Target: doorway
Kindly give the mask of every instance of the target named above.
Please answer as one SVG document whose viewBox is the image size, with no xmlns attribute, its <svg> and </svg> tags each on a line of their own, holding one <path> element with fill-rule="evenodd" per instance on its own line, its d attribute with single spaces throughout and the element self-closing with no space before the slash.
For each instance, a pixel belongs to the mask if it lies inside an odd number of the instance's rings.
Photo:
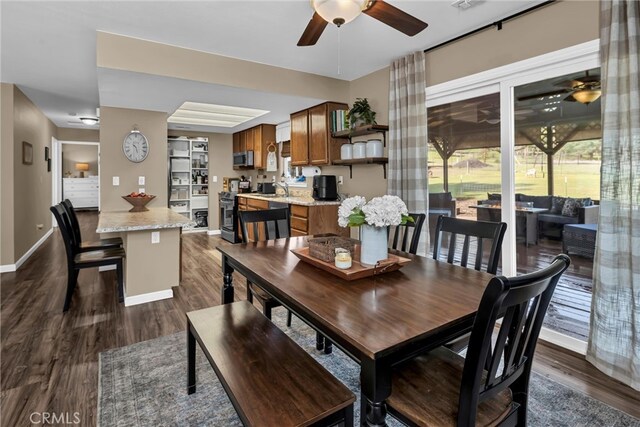
<svg viewBox="0 0 640 427">
<path fill-rule="evenodd" d="M 54 193 L 54 204 L 66 199 L 70 199 L 75 209 L 90 210 L 100 210 L 100 145 L 96 142 L 59 141 L 53 151 L 54 159 L 53 177 Z"/>
</svg>

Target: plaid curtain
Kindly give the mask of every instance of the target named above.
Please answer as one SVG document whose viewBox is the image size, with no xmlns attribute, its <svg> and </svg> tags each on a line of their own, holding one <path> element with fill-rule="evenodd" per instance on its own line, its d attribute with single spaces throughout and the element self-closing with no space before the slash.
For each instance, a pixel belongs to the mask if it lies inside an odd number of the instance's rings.
<svg viewBox="0 0 640 427">
<path fill-rule="evenodd" d="M 600 26 L 601 58 L 603 92 L 602 101 L 602 127 L 603 131 L 602 150 L 601 199 L 594 267 L 593 296 L 587 359 L 603 372 L 640 391 L 640 70 L 640 1 L 601 0 Z"/>
<path fill-rule="evenodd" d="M 428 213 L 427 150 L 427 129 L 425 94 L 425 70 L 424 53 L 420 51 L 394 61 L 390 68 L 389 117 L 389 139 L 388 194 L 399 196 L 407 205 L 409 212 L 414 213 Z M 417 254 L 426 255 L 429 242 L 428 228 L 428 221 L 423 228 Z"/>
</svg>

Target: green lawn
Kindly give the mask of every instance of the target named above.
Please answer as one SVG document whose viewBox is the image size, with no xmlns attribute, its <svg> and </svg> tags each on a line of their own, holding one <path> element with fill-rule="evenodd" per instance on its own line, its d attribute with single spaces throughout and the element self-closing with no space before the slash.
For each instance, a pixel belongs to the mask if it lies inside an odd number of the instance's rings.
<svg viewBox="0 0 640 427">
<path fill-rule="evenodd" d="M 554 165 L 554 195 L 574 197 L 589 197 L 596 200 L 600 199 L 600 163 L 573 163 L 562 163 Z M 487 167 L 473 169 L 449 167 L 449 189 L 455 198 L 464 199 L 486 199 L 488 192 L 500 192 L 500 167 L 494 163 L 490 163 Z M 548 195 L 547 185 L 546 166 L 543 174 L 538 166 L 535 177 L 531 175 L 527 176 L 525 167 L 520 165 L 516 170 L 516 192 L 531 195 Z M 429 192 L 439 192 L 443 190 L 442 167 L 434 166 L 439 163 L 435 160 L 430 169 L 433 175 L 429 177 Z"/>
</svg>

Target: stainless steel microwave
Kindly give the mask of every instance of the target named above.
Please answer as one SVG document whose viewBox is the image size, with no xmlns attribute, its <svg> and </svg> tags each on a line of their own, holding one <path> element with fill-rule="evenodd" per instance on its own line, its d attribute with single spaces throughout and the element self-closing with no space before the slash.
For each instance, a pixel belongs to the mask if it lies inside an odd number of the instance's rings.
<svg viewBox="0 0 640 427">
<path fill-rule="evenodd" d="M 254 151 L 247 151 L 245 152 L 238 152 L 233 154 L 233 165 L 236 166 L 248 167 L 252 167 L 254 163 Z"/>
</svg>

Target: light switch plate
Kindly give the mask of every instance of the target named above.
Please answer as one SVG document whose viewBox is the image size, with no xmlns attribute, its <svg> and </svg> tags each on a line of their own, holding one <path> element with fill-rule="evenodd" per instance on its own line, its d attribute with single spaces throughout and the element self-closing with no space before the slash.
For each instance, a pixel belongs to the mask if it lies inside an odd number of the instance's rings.
<svg viewBox="0 0 640 427">
<path fill-rule="evenodd" d="M 156 244 L 160 243 L 160 233 L 159 231 L 155 231 L 151 233 L 151 242 L 152 244 Z"/>
<path fill-rule="evenodd" d="M 337 183 L 341 185 L 343 184 L 343 176 L 338 176 L 338 178 Z"/>
<path fill-rule="evenodd" d="M 115 186 L 119 186 L 119 177 L 117 176 L 113 176 L 112 181 L 112 185 Z"/>
<path fill-rule="evenodd" d="M 218 182 L 218 177 L 214 175 L 212 178 L 212 179 L 214 183 Z"/>
<path fill-rule="evenodd" d="M 138 185 L 145 185 L 145 176 L 139 176 L 138 179 Z"/>
</svg>

